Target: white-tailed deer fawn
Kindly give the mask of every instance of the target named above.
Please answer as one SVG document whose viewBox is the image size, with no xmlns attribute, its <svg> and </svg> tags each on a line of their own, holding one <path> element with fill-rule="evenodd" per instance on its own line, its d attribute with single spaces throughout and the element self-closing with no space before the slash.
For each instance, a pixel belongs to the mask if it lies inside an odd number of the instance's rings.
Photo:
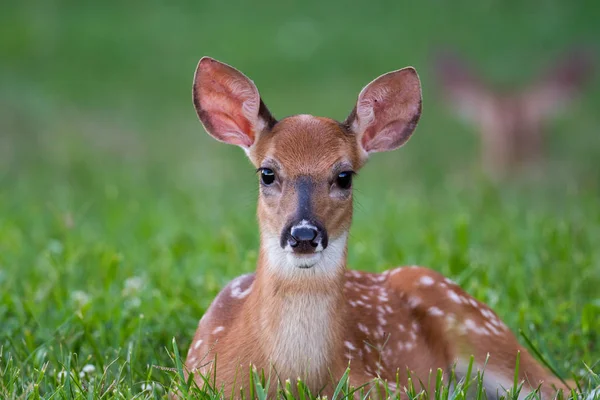
<svg viewBox="0 0 600 400">
<path fill-rule="evenodd" d="M 446 50 L 438 52 L 435 57 L 434 68 L 445 98 L 451 108 L 466 121 L 474 125 L 479 132 L 481 143 L 481 157 L 485 172 L 494 177 L 502 177 L 515 172 L 528 165 L 534 166 L 544 159 L 544 129 L 549 120 L 564 110 L 565 106 L 580 93 L 591 74 L 592 64 L 591 54 L 581 48 L 564 55 L 550 68 L 531 83 L 517 90 L 502 90 L 491 85 L 467 66 L 458 54 Z"/>
<path fill-rule="evenodd" d="M 205 56 L 199 61 L 193 85 L 193 97 L 196 110 L 207 132 L 217 140 L 242 147 L 257 169 L 259 182 L 258 215 L 260 230 L 260 250 L 255 274 L 240 276 L 224 288 L 201 319 L 187 356 L 186 367 L 200 385 L 202 381 L 198 374 L 213 377 L 213 359 L 217 354 L 216 383 L 225 385 L 226 395 L 248 385 L 250 364 L 283 380 L 302 378 L 313 393 L 333 394 L 332 380 L 339 379 L 350 364 L 350 385 L 357 386 L 370 382 L 377 376 L 395 383 L 397 371 L 404 385 L 409 370 L 415 382 L 428 382 L 430 371 L 440 368 L 448 372 L 455 366 L 457 375 L 464 374 L 472 354 L 478 367 L 482 367 L 489 353 L 484 379 L 489 396 L 512 386 L 518 351 L 520 355 L 519 378 L 525 382 L 524 394 L 541 385 L 543 395 L 547 398 L 564 385 L 537 362 L 517 341 L 515 337 L 493 311 L 463 291 L 456 284 L 431 270 L 419 267 L 403 267 L 377 274 L 348 270 L 346 265 L 347 241 L 353 212 L 352 177 L 365 163 L 370 153 L 394 150 L 408 141 L 421 115 L 421 86 L 416 70 L 409 67 L 385 74 L 371 82 L 360 92 L 355 108 L 344 122 L 307 115 L 295 115 L 278 121 L 270 114 L 253 82 L 236 69 Z"/>
</svg>

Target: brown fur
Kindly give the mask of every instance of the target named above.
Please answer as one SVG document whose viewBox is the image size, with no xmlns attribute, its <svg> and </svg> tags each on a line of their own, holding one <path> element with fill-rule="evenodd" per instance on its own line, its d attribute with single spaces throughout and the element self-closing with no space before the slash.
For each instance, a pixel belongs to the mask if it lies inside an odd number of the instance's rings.
<svg viewBox="0 0 600 400">
<path fill-rule="evenodd" d="M 261 243 L 256 273 L 238 278 L 222 290 L 200 322 L 186 361 L 186 368 L 196 376 L 196 382 L 202 385 L 200 373 L 211 376 L 214 366 L 211 362 L 217 355 L 216 383 L 225 385 L 227 395 L 249 385 L 248 370 L 250 364 L 273 374 L 270 394 L 274 395 L 278 380 L 302 378 L 312 392 L 331 396 L 335 384 L 349 364 L 351 385 L 369 384 L 376 376 L 395 383 L 396 372 L 405 386 L 410 371 L 417 386 L 424 382 L 423 389 L 433 390 L 430 372 L 440 368 L 447 372 L 455 363 L 464 363 L 472 353 L 480 367 L 489 352 L 488 370 L 492 387 L 511 382 L 517 351 L 521 352 L 521 377 L 530 389 L 544 382 L 544 397 L 550 397 L 553 392 L 552 384 L 564 389 L 562 384 L 538 364 L 518 343 L 514 336 L 493 312 L 437 273 L 424 268 L 409 267 L 375 274 L 346 270 L 346 236 L 350 228 L 352 213 L 352 191 L 338 189 L 334 181 L 341 170 L 359 171 L 370 152 L 392 150 L 404 144 L 412 133 L 421 113 L 421 90 L 416 72 L 410 68 L 383 75 L 364 88 L 350 117 L 342 124 L 330 119 L 299 115 L 273 123 L 252 82 L 238 71 L 210 59 L 202 59 L 195 76 L 194 97 L 199 117 L 210 134 L 219 140 L 242 146 L 255 166 L 273 169 L 277 178 L 274 184 L 261 187 L 258 203 Z M 310 268 L 292 268 L 276 240 L 297 209 L 298 190 L 294 184 L 299 179 L 309 179 L 311 187 L 311 209 L 330 236 L 332 243 L 322 252 L 324 261 Z M 310 360 L 305 360 L 303 354 L 310 354 Z"/>
<path fill-rule="evenodd" d="M 323 221 L 328 232 L 336 235 L 349 229 L 352 215 L 352 197 L 332 197 L 327 194 L 337 171 L 330 170 L 332 165 L 346 163 L 353 169 L 357 170 L 362 166 L 363 162 L 356 146 L 356 138 L 341 129 L 339 123 L 330 119 L 299 116 L 284 119 L 275 126 L 272 132 L 263 135 L 249 155 L 256 167 L 263 166 L 265 159 L 276 161 L 276 170 L 283 179 L 282 197 L 260 196 L 258 204 L 258 219 L 261 225 L 261 232 L 279 233 L 295 209 L 297 194 L 292 185 L 285 186 L 299 176 L 310 176 L 315 183 L 314 209 L 319 220 Z"/>
</svg>

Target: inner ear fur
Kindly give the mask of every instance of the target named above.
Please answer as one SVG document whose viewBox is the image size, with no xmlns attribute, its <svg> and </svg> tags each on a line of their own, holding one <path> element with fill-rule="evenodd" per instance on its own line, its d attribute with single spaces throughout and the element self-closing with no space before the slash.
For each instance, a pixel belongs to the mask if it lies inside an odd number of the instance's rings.
<svg viewBox="0 0 600 400">
<path fill-rule="evenodd" d="M 384 74 L 373 81 L 363 88 L 358 97 L 356 105 L 344 123 L 357 137 L 359 144 L 366 153 L 394 150 L 406 143 L 413 133 L 420 118 L 422 107 L 422 98 L 420 81 L 416 70 L 410 66 L 402 69 Z"/>
<path fill-rule="evenodd" d="M 209 57 L 203 57 L 199 62 L 194 76 L 193 89 L 193 99 L 195 108 L 199 118 L 207 132 L 216 139 L 223 142 L 240 146 L 247 149 L 255 143 L 258 134 L 273 127 L 276 122 L 259 95 L 258 90 L 252 81 L 238 70 L 230 66 Z"/>
</svg>

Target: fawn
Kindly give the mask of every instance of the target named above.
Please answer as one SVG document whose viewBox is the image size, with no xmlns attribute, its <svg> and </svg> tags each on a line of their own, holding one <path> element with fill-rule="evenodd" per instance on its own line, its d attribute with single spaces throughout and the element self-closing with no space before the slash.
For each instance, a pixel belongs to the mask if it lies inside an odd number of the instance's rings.
<svg viewBox="0 0 600 400">
<path fill-rule="evenodd" d="M 348 270 L 346 266 L 347 242 L 353 212 L 352 177 L 365 163 L 370 153 L 394 150 L 408 141 L 421 115 L 421 85 L 415 69 L 409 67 L 382 75 L 366 86 L 360 93 L 355 107 L 344 122 L 308 115 L 295 115 L 278 121 L 270 114 L 253 82 L 235 68 L 204 56 L 199 62 L 193 84 L 193 99 L 197 113 L 206 131 L 217 140 L 242 147 L 259 174 L 258 220 L 260 229 L 260 247 L 255 274 L 243 275 L 229 283 L 218 295 L 200 321 L 185 362 L 186 369 L 201 386 L 202 376 L 215 377 L 217 385 L 224 385 L 226 396 L 249 384 L 248 365 L 273 372 L 281 380 L 302 378 L 313 394 L 332 395 L 334 388 L 332 381 L 341 378 L 349 364 L 349 383 L 355 387 L 372 382 L 376 376 L 394 383 L 398 372 L 402 385 L 406 383 L 409 370 L 414 382 L 424 381 L 422 389 L 433 390 L 428 384 L 430 371 L 440 368 L 448 373 L 452 367 L 459 377 L 464 375 L 472 355 L 478 368 L 483 366 L 489 353 L 484 379 L 489 396 L 512 386 L 517 355 L 520 351 L 519 378 L 525 382 L 523 394 L 541 385 L 541 394 L 546 398 L 567 387 L 535 361 L 493 311 L 466 293 L 456 284 L 432 270 L 420 267 L 403 267 L 377 274 Z M 276 394 L 276 386 L 271 384 L 270 395 Z M 216 355 L 218 362 L 215 369 L 212 361 Z"/>
<path fill-rule="evenodd" d="M 485 172 L 492 177 L 505 177 L 513 172 L 523 171 L 523 167 L 540 165 L 544 157 L 544 131 L 549 120 L 564 111 L 565 106 L 579 95 L 592 73 L 592 54 L 584 49 L 574 49 L 570 52 L 563 54 L 550 68 L 529 84 L 520 89 L 508 90 L 493 87 L 476 74 L 457 53 L 446 50 L 437 52 L 435 56 L 434 67 L 444 98 L 458 115 L 478 129 L 481 142 L 481 158 Z"/>
</svg>

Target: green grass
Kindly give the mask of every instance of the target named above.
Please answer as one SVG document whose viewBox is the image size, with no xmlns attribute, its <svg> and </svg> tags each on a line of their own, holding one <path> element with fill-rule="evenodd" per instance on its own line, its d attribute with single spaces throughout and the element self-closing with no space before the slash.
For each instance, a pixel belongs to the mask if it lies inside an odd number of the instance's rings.
<svg viewBox="0 0 600 400">
<path fill-rule="evenodd" d="M 452 277 L 477 298 L 491 305 L 516 333 L 521 332 L 562 377 L 579 376 L 591 387 L 599 385 L 600 361 L 600 123 L 600 79 L 593 80 L 578 105 L 548 128 L 550 162 L 543 181 L 514 180 L 494 185 L 478 175 L 476 134 L 442 107 L 428 63 L 430 50 L 440 42 L 456 44 L 495 82 L 524 82 L 568 44 L 583 41 L 594 43 L 600 35 L 600 11 L 594 2 L 471 2 L 460 0 L 449 5 L 437 1 L 343 5 L 330 2 L 225 4 L 220 2 L 140 3 L 37 3 L 25 1 L 2 6 L 0 31 L 0 397 L 12 399 L 81 399 L 166 398 L 167 389 L 183 386 L 174 357 L 175 348 L 185 354 L 198 321 L 218 291 L 234 276 L 254 270 L 258 243 L 255 217 L 256 179 L 241 150 L 213 142 L 200 127 L 191 104 L 191 75 L 200 56 L 210 55 L 236 66 L 253 78 L 275 116 L 306 112 L 342 119 L 349 112 L 361 87 L 383 72 L 411 64 L 419 69 L 424 89 L 424 114 L 414 138 L 400 151 L 375 156 L 356 180 L 355 218 L 350 240 L 349 265 L 356 269 L 379 271 L 401 264 L 424 264 Z"/>
</svg>

